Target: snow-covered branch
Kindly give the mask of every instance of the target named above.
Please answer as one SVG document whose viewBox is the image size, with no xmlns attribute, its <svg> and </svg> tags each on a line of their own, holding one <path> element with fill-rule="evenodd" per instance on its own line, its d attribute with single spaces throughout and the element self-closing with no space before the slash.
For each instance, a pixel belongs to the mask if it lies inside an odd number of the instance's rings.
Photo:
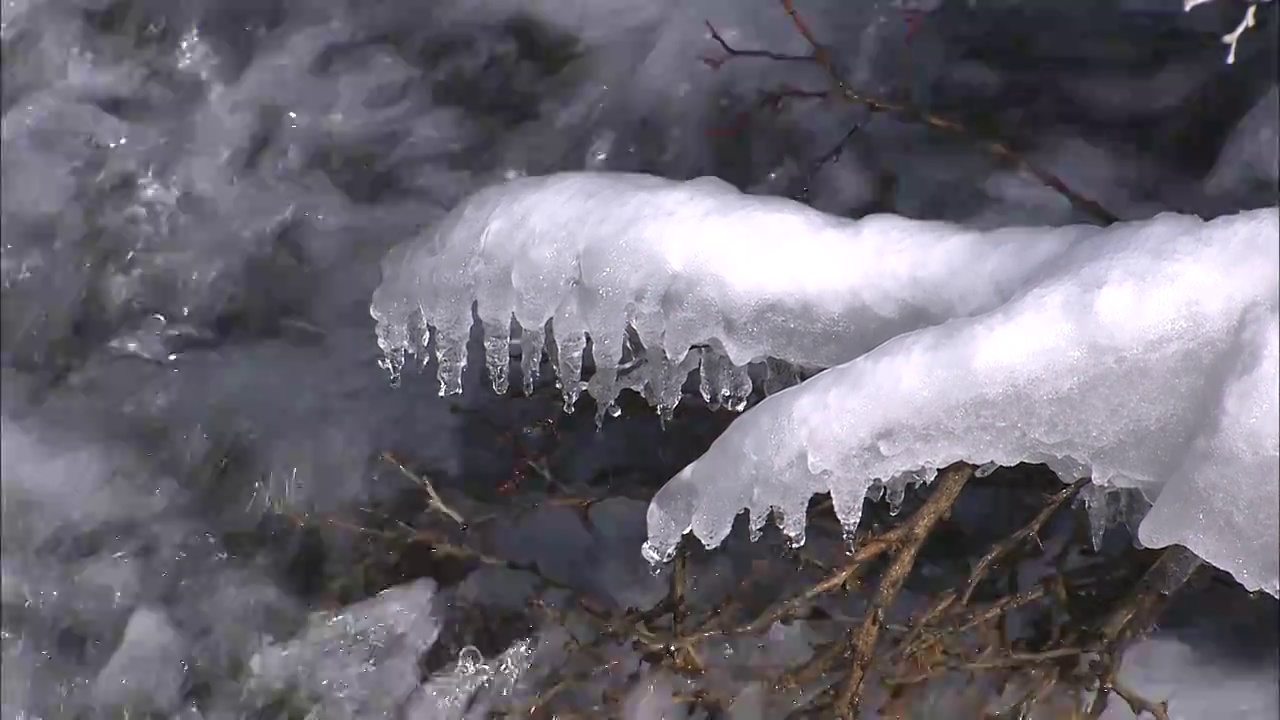
<svg viewBox="0 0 1280 720">
<path fill-rule="evenodd" d="M 478 192 L 418 242 L 399 248 L 384 262 L 384 280 L 373 301 L 380 345 L 397 373 L 406 353 L 422 349 L 411 339 L 424 321 L 432 327 L 443 393 L 459 392 L 474 302 L 483 325 L 489 369 L 497 390 L 505 392 L 510 321 L 529 331 L 521 335 L 526 383 L 537 370 L 547 322 L 567 405 L 575 401 L 587 333 L 597 371 L 586 390 L 605 408 L 623 386 L 642 391 L 665 412 L 676 406 L 685 377 L 700 364 L 712 395 L 740 407 L 750 389 L 746 364 L 767 358 L 819 369 L 847 361 L 901 333 L 998 307 L 1081 238 L 1098 232 L 1092 227 L 982 232 L 950 224 L 879 215 L 856 222 L 827 215 L 787 199 L 743 195 L 725 182 L 709 177 L 681 183 L 644 175 L 600 173 L 567 173 L 517 180 Z"/>
<path fill-rule="evenodd" d="M 877 216 L 855 221 L 827 216 L 788 200 L 744 196 L 723 182 L 707 179 L 681 183 L 645 176 L 578 173 L 514 181 L 482 191 L 457 209 L 429 235 L 392 253 L 373 304 L 381 346 L 396 370 L 424 321 L 441 357 L 442 392 L 458 391 L 474 302 L 496 388 L 504 390 L 510 320 L 533 330 L 548 325 L 570 403 L 587 335 L 592 340 L 598 370 L 587 389 L 606 407 L 624 386 L 643 390 L 658 406 L 673 407 L 691 363 L 690 346 L 719 348 L 733 368 L 718 390 L 741 402 L 749 387 L 744 365 L 767 357 L 832 369 L 766 400 L 737 421 L 704 455 L 669 482 L 651 504 L 646 554 L 666 558 L 686 531 L 715 546 L 744 507 L 758 528 L 774 510 L 788 535 L 802 540 L 806 506 L 812 494 L 830 492 L 845 527 L 856 526 L 865 496 L 878 483 L 897 486 L 958 460 L 982 463 L 1049 462 L 1065 479 L 1091 474 L 1100 485 L 1137 486 L 1157 503 L 1139 533 L 1148 545 L 1184 544 L 1252 588 L 1279 593 L 1276 542 L 1280 450 L 1277 441 L 1280 275 L 1277 210 L 1269 208 L 1209 221 L 1171 214 L 1110 227 L 1026 228 L 981 232 L 950 224 Z M 525 372 L 535 368 L 543 346 L 541 332 L 522 334 Z M 626 381 L 618 382 L 619 366 L 648 365 Z M 709 366 L 715 351 L 702 356 L 704 378 L 724 369 Z"/>
</svg>

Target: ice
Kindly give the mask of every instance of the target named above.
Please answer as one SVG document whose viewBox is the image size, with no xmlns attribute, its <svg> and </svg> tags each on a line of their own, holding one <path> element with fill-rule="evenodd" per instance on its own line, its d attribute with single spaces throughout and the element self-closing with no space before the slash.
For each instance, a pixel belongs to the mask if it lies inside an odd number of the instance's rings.
<svg viewBox="0 0 1280 720">
<path fill-rule="evenodd" d="M 372 598 L 347 607 L 335 614 L 316 615 L 296 639 L 263 648 L 249 663 L 253 674 L 251 686 L 259 692 L 285 693 L 328 719 L 392 717 L 418 685 L 418 659 L 435 641 L 440 629 L 432 614 L 432 599 L 437 588 L 433 580 L 421 579 L 406 585 L 393 587 Z"/>
<path fill-rule="evenodd" d="M 770 357 L 796 366 L 823 367 L 859 359 L 778 395 L 747 416 L 659 493 L 650 509 L 648 557 L 663 558 L 686 530 L 715 546 L 744 507 L 758 529 L 772 511 L 795 542 L 803 541 L 804 508 L 813 493 L 831 491 L 845 527 L 855 527 L 869 483 L 883 482 L 895 507 L 908 481 L 930 480 L 933 470 L 961 459 L 982 463 L 1048 462 L 1067 479 L 1089 472 L 1099 485 L 1135 486 L 1155 501 L 1167 482 L 1186 488 L 1205 461 L 1184 455 L 1185 444 L 1201 435 L 1204 397 L 1232 386 L 1220 370 L 1239 349 L 1232 341 L 1246 312 L 1276 313 L 1275 209 L 1264 209 L 1210 221 L 1171 214 L 1110 227 L 1020 228 L 985 231 L 883 215 L 852 221 L 827 216 L 791 201 L 746 196 L 708 177 L 683 183 L 629 174 L 571 173 L 515 180 L 478 192 L 426 235 L 389 255 L 372 307 L 382 351 L 393 358 L 419 349 L 405 340 L 426 323 L 437 338 L 438 352 L 466 357 L 461 341 L 475 311 L 497 347 L 507 347 L 506 323 L 514 319 L 523 328 L 574 329 L 556 349 L 567 406 L 575 399 L 580 364 L 570 363 L 586 332 L 598 370 L 586 386 L 605 412 L 623 386 L 641 390 L 647 398 L 673 398 L 683 375 L 668 369 L 696 352 L 704 400 L 740 410 L 751 387 L 744 366 Z M 1276 590 L 1275 553 L 1254 549 L 1214 556 L 1248 586 Z M 1203 524 L 1186 521 L 1194 506 L 1163 501 L 1181 528 L 1159 542 L 1208 547 Z M 1254 444 L 1260 467 L 1230 482 L 1268 497 L 1275 492 L 1275 475 L 1258 474 L 1276 450 Z M 1261 506 L 1248 504 L 1232 512 L 1239 523 L 1273 528 Z M 460 388 L 461 366 L 441 362 L 442 392 Z M 1235 491 L 1217 486 L 1215 508 L 1226 513 Z M 491 375 L 504 373 L 506 355 L 490 349 Z M 1095 533 L 1113 520 L 1095 500 Z M 1275 439 L 1275 429 L 1261 428 L 1257 440 Z M 1261 368 L 1264 378 L 1276 375 L 1272 361 Z"/>
<path fill-rule="evenodd" d="M 518 683 L 533 662 L 534 644 L 528 638 L 517 641 L 492 661 L 487 663 L 478 649 L 469 646 L 462 649 L 452 670 L 439 673 L 422 685 L 408 702 L 403 716 L 404 720 L 479 720 L 490 716 L 489 709 L 496 699 L 509 699 L 517 691 Z"/>
<path fill-rule="evenodd" d="M 1276 509 L 1280 484 L 1275 416 L 1277 303 L 1280 287 L 1277 210 L 1272 207 L 1208 221 L 1168 214 L 1095 233 L 1049 263 L 1005 304 L 984 313 L 907 333 L 854 360 L 768 398 L 734 423 L 707 452 L 660 489 L 649 508 L 647 557 L 667 558 L 682 534 L 691 531 L 710 547 L 724 539 L 737 512 L 746 507 L 754 518 L 779 508 L 787 534 L 800 539 L 810 495 L 829 491 L 844 527 L 856 527 L 869 485 L 924 468 L 926 472 L 962 460 L 979 463 L 1047 462 L 1067 480 L 1087 469 L 1097 484 L 1136 488 L 1156 503 L 1140 534 L 1149 544 L 1185 544 L 1247 586 L 1278 595 Z"/>
<path fill-rule="evenodd" d="M 767 716 L 764 711 L 764 706 L 768 696 L 766 688 L 757 682 L 749 685 L 733 699 L 728 710 L 728 717 L 732 720 L 764 720 Z"/>
<path fill-rule="evenodd" d="M 118 648 L 96 678 L 93 690 L 94 702 L 103 708 L 121 708 L 127 716 L 131 712 L 170 712 L 176 709 L 181 699 L 187 664 L 187 643 L 163 612 L 144 607 L 135 611 L 129 620 Z"/>
<path fill-rule="evenodd" d="M 514 319 L 527 337 L 546 325 L 567 407 L 577 398 L 585 335 L 590 337 L 597 372 L 586 389 L 604 409 L 614 401 L 622 385 L 617 376 L 630 328 L 638 341 L 629 345 L 639 364 L 628 384 L 674 407 L 690 350 L 697 345 L 704 398 L 736 409 L 742 407 L 749 389 L 745 366 L 771 357 L 799 366 L 824 367 L 846 361 L 901 333 L 996 307 L 1076 242 L 1098 231 L 1083 225 L 1056 229 L 978 231 L 948 224 L 881 215 L 854 221 L 832 217 L 785 199 L 746 196 L 716 178 L 679 182 L 644 175 L 579 172 L 512 180 L 476 193 L 420 238 L 394 250 L 383 263 L 383 281 L 371 304 L 380 346 L 392 368 L 402 367 L 405 354 L 423 352 L 410 338 L 428 324 L 436 340 L 442 394 L 459 392 L 473 307 L 487 333 L 486 352 L 496 387 L 503 387 L 506 327 Z"/>
</svg>

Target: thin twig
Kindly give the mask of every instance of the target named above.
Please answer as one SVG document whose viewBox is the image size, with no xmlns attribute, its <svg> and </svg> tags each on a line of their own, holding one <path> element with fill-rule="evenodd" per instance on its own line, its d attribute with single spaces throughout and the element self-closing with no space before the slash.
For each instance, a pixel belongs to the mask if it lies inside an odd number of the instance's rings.
<svg viewBox="0 0 1280 720">
<path fill-rule="evenodd" d="M 951 508 L 960 492 L 974 473 L 974 466 L 966 464 L 956 464 L 940 472 L 929 497 L 905 525 L 908 529 L 904 542 L 893 551 L 893 560 L 881 579 L 876 594 L 859 627 L 850 633 L 849 641 L 853 651 L 853 658 L 847 679 L 836 700 L 837 713 L 844 720 L 852 720 L 857 717 L 863 684 L 869 669 L 885 614 L 892 605 L 912 568 L 920 549 L 936 524 Z"/>
<path fill-rule="evenodd" d="M 380 458 L 393 465 L 406 477 L 425 490 L 429 500 L 429 506 L 450 518 L 463 529 L 467 529 L 467 524 L 462 515 L 447 505 L 429 480 L 425 477 L 412 472 L 393 455 L 389 452 L 383 452 Z"/>
<path fill-rule="evenodd" d="M 962 606 L 969 603 L 975 590 L 991 568 L 1026 540 L 1036 535 L 1059 508 L 1076 496 L 1091 481 L 1087 478 L 1078 480 L 1054 495 L 1048 504 L 1028 523 L 1012 535 L 999 543 L 981 558 L 974 568 L 959 601 Z"/>
<path fill-rule="evenodd" d="M 1072 204 L 1106 224 L 1118 222 L 1119 218 L 1099 203 L 1073 190 L 1057 176 L 1033 164 L 1004 141 L 985 139 L 962 123 L 936 115 L 904 103 L 891 102 L 860 93 L 849 86 L 836 66 L 830 50 L 818 40 L 815 34 L 795 7 L 794 0 L 778 0 L 797 30 L 812 47 L 812 58 L 822 69 L 840 96 L 851 103 L 864 105 L 872 111 L 889 113 L 909 121 L 922 123 L 928 126 L 963 138 L 977 144 L 994 157 L 1005 162 L 1030 175 L 1067 198 Z"/>
<path fill-rule="evenodd" d="M 806 176 L 801 192 L 801 199 L 808 199 L 811 185 L 818 172 L 826 165 L 837 162 L 842 155 L 846 145 L 861 128 L 861 122 L 852 125 L 835 145 L 814 162 Z"/>
<path fill-rule="evenodd" d="M 726 55 L 724 58 L 718 58 L 703 57 L 703 62 L 713 69 L 718 69 L 726 62 L 735 58 L 758 58 L 786 62 L 801 62 L 810 63 L 814 62 L 814 58 L 807 55 L 792 55 L 757 49 L 749 50 L 741 50 L 730 45 L 708 19 L 705 23 L 711 38 L 719 45 Z"/>
</svg>

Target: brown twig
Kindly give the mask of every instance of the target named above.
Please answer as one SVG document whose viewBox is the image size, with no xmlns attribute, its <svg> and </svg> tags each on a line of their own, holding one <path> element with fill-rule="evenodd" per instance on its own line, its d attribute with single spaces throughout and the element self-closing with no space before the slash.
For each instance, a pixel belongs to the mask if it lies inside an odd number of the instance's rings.
<svg viewBox="0 0 1280 720">
<path fill-rule="evenodd" d="M 975 590 L 993 566 L 1028 539 L 1036 536 L 1050 518 L 1066 503 L 1076 496 L 1091 481 L 1086 478 L 1077 481 L 1055 494 L 1047 505 L 1028 523 L 1012 535 L 1000 542 L 981 558 L 974 568 L 960 597 L 959 604 L 963 606 L 969 603 Z"/>
<path fill-rule="evenodd" d="M 427 495 L 430 507 L 453 520 L 460 527 L 466 530 L 467 524 L 461 514 L 447 505 L 429 480 L 425 477 L 412 472 L 393 455 L 389 452 L 383 452 L 380 458 L 393 465 L 407 478 L 423 489 Z"/>
<path fill-rule="evenodd" d="M 531 574 L 548 590 L 565 593 L 566 604 L 550 603 L 539 592 L 528 608 L 567 630 L 565 663 L 533 698 L 495 711 L 506 717 L 549 717 L 564 705 L 583 701 L 572 688 L 599 680 L 602 669 L 623 667 L 614 652 L 629 645 L 646 663 L 683 677 L 699 678 L 709 670 L 703 659 L 716 648 L 705 644 L 710 638 L 760 635 L 776 623 L 802 616 L 825 594 L 847 593 L 878 557 L 889 557 L 867 609 L 856 617 L 827 616 L 842 637 L 816 645 L 812 657 L 795 667 L 762 669 L 756 679 L 782 690 L 803 691 L 803 716 L 855 717 L 882 638 L 893 637 L 897 650 L 876 666 L 890 695 L 887 707 L 901 714 L 909 709 L 915 689 L 949 673 L 987 674 L 998 683 L 1016 678 L 1026 681 L 1026 691 L 1013 707 L 1028 707 L 1062 696 L 1054 688 L 1069 684 L 1073 703 L 1093 699 L 1087 711 L 1102 712 L 1110 694 L 1121 698 L 1135 710 L 1163 720 L 1164 708 L 1115 680 L 1118 649 L 1160 608 L 1164 593 L 1186 579 L 1187 556 L 1166 554 L 1147 570 L 1143 579 L 1091 632 L 1067 630 L 1019 643 L 1002 634 L 1003 620 L 1012 610 L 1042 604 L 1050 616 L 1091 588 L 1088 582 L 1104 565 L 1086 567 L 1084 577 L 1067 578 L 1066 550 L 1054 551 L 1056 573 L 1021 591 L 1011 582 L 1004 594 L 979 605 L 971 602 L 981 581 L 997 568 L 1016 572 L 1009 558 L 1041 532 L 1055 512 L 1072 498 L 1084 481 L 1051 495 L 1032 520 L 986 551 L 960 585 L 939 595 L 904 628 L 884 622 L 927 541 L 973 474 L 972 466 L 956 465 L 941 472 L 930 493 L 907 519 L 884 531 L 873 527 L 869 518 L 838 562 L 813 564 L 821 573 L 798 593 L 773 601 L 744 624 L 733 623 L 756 590 L 768 589 L 770 573 L 749 573 L 721 602 L 695 616 L 688 597 L 692 581 L 692 558 L 682 544 L 671 567 L 666 595 L 650 608 L 621 611 L 604 607 L 570 585 L 547 575 L 536 565 L 510 561 L 472 546 L 487 521 L 477 518 L 459 532 L 446 521 L 418 529 L 390 518 L 391 526 L 367 528 L 338 518 L 320 517 L 324 523 L 370 537 L 429 546 L 434 554 Z M 635 673 L 612 673 L 600 701 L 588 700 L 600 715 L 615 714 Z M 725 708 L 730 700 L 700 689 L 679 694 L 688 707 Z M 591 498 L 554 498 L 537 503 L 590 508 Z M 843 656 L 851 659 L 844 669 L 837 665 Z M 455 524 L 458 519 L 432 506 Z M 1089 667 L 1078 661 L 1095 655 Z"/>
<path fill-rule="evenodd" d="M 876 594 L 859 627 L 851 633 L 849 639 L 853 654 L 849 674 L 836 699 L 837 714 L 844 720 L 853 720 L 858 714 L 862 688 L 873 656 L 885 613 L 891 607 L 914 564 L 919 551 L 935 525 L 949 510 L 962 489 L 974 473 L 973 465 L 957 464 L 940 472 L 929 497 L 905 525 L 908 529 L 900 545 L 894 550 L 892 562 L 881 578 Z"/>
<path fill-rule="evenodd" d="M 913 685 L 933 678 L 945 672 L 971 672 L 997 669 L 1016 668 L 1031 665 L 1039 665 L 1081 656 L 1085 651 L 1078 648 L 1059 648 L 1045 651 L 1030 653 L 1010 652 L 994 657 L 971 661 L 958 661 L 945 664 L 917 674 L 886 678 L 883 682 L 888 685 Z"/>
</svg>

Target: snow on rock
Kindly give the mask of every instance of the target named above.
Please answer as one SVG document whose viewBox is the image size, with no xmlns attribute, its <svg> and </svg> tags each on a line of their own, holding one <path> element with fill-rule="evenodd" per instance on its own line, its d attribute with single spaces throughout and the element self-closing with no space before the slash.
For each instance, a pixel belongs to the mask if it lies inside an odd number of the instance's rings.
<svg viewBox="0 0 1280 720">
<path fill-rule="evenodd" d="M 293 693 L 323 718 L 353 718 L 396 717 L 397 711 L 419 684 L 418 658 L 435 642 L 440 627 L 430 612 L 436 585 L 431 579 L 420 579 L 410 584 L 393 587 L 372 598 L 347 607 L 335 615 L 316 615 L 299 637 L 287 642 L 264 647 L 249 664 L 254 676 L 251 684 L 257 691 Z"/>
<path fill-rule="evenodd" d="M 854 528 L 871 485 L 931 478 L 935 469 L 963 460 L 978 463 L 1046 462 L 1065 478 L 1091 475 L 1099 484 L 1140 488 L 1156 502 L 1150 518 L 1139 529 L 1148 544 L 1183 544 L 1234 575 L 1244 586 L 1279 595 L 1276 507 L 1280 500 L 1280 463 L 1275 416 L 1277 379 L 1277 305 L 1280 288 L 1277 209 L 1269 208 L 1208 221 L 1169 214 L 1096 232 L 1056 258 L 1006 304 L 974 317 L 956 319 L 895 338 L 875 350 L 767 399 L 733 424 L 706 453 L 660 489 L 649 508 L 647 556 L 656 561 L 669 556 L 683 533 L 691 531 L 711 547 L 726 537 L 737 511 L 747 508 L 756 529 L 776 510 L 780 527 L 796 541 L 803 541 L 807 501 L 815 493 L 830 492 L 844 527 Z"/>
<path fill-rule="evenodd" d="M 535 648 L 531 640 L 523 639 L 517 641 L 491 662 L 487 663 L 478 649 L 469 645 L 461 650 L 456 665 L 449 671 L 438 673 L 421 686 L 407 703 L 403 717 L 407 720 L 477 720 L 488 717 L 495 700 L 508 699 L 517 691 L 520 680 L 532 664 Z"/>
<path fill-rule="evenodd" d="M 405 354 L 423 350 L 424 322 L 430 326 L 443 394 L 459 392 L 474 304 L 485 333 L 485 354 L 496 391 L 506 392 L 511 319 L 518 321 L 525 384 L 531 383 L 544 346 L 551 348 L 569 408 L 579 395 L 582 355 L 589 335 L 597 372 L 585 389 L 606 409 L 623 387 L 640 390 L 665 413 L 676 407 L 686 375 L 701 365 L 704 396 L 740 409 L 751 389 L 746 364 L 769 357 L 804 366 L 824 367 L 846 361 L 903 332 L 996 308 L 1074 243 L 1096 231 L 1086 226 L 1031 231 L 1016 229 L 982 232 L 948 224 L 881 215 L 855 221 L 829 216 L 787 199 L 747 196 L 713 177 L 680 182 L 637 174 L 567 173 L 510 181 L 476 193 L 420 239 L 395 249 L 384 262 L 384 278 L 371 305 L 380 344 L 392 372 L 399 373 Z"/>
<path fill-rule="evenodd" d="M 95 703 L 101 707 L 112 707 L 133 710 L 167 712 L 176 709 L 181 699 L 185 681 L 187 645 L 181 634 L 161 611 L 143 607 L 134 611 L 127 624 L 120 645 L 96 678 L 93 690 Z"/>
<path fill-rule="evenodd" d="M 1249 662 L 1217 656 L 1210 650 L 1190 644 L 1178 637 L 1158 637 L 1142 639 L 1124 654 L 1119 680 L 1146 697 L 1167 703 L 1170 720 L 1195 720 L 1213 717 L 1264 718 L 1280 716 L 1280 699 L 1276 692 L 1280 669 L 1274 656 Z M 1103 720 L 1126 720 L 1133 717 L 1126 704 L 1113 702 L 1102 716 Z"/>
</svg>

